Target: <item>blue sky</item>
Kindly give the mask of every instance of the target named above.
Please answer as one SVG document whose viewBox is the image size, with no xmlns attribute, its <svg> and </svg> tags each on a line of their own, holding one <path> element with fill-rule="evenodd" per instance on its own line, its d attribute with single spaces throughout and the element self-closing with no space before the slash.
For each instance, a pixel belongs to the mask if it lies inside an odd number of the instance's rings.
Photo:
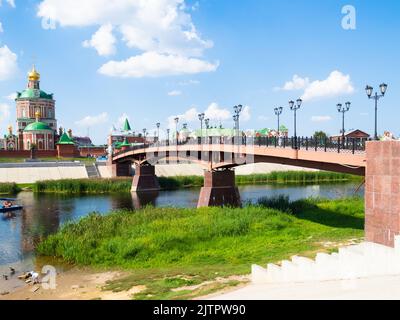
<svg viewBox="0 0 400 320">
<path fill-rule="evenodd" d="M 400 2 L 396 0 L 378 1 L 251 0 L 245 1 L 213 0 L 155 0 L 151 1 L 129 0 L 81 0 L 77 1 L 45 0 L 1 0 L 0 13 L 0 131 L 5 133 L 8 123 L 15 123 L 15 102 L 6 98 L 13 92 L 23 90 L 26 85 L 26 74 L 34 60 L 42 76 L 41 87 L 47 92 L 56 94 L 58 123 L 67 128 L 72 128 L 75 134 L 85 135 L 88 131 L 96 143 L 104 143 L 112 124 L 119 126 L 119 119 L 127 115 L 133 128 L 138 132 L 145 128 L 153 133 L 156 122 L 161 122 L 163 128 L 170 126 L 172 117 L 177 115 L 192 128 L 200 127 L 195 114 L 205 110 L 213 125 L 222 122 L 227 127 L 233 127 L 230 113 L 235 103 L 247 106 L 240 125 L 249 129 L 275 127 L 274 107 L 285 106 L 281 121 L 293 130 L 293 115 L 287 107 L 287 101 L 303 96 L 305 100 L 298 116 L 298 135 L 310 135 L 316 130 L 323 130 L 334 135 L 341 129 L 341 119 L 335 104 L 352 101 L 352 108 L 346 115 L 346 129 L 357 128 L 373 133 L 374 116 L 373 103 L 367 99 L 364 90 L 367 83 L 377 88 L 382 81 L 389 84 L 387 96 L 380 101 L 379 128 L 400 135 L 398 120 L 400 113 L 395 102 L 398 97 L 400 62 L 398 56 L 400 47 L 398 43 Z M 350 4 L 356 9 L 356 30 L 342 29 L 342 7 Z"/>
</svg>

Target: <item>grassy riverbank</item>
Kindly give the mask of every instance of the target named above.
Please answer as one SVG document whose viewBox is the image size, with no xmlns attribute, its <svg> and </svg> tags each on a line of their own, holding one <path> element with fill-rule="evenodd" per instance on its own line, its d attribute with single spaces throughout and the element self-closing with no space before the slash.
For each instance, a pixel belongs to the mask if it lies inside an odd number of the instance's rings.
<svg viewBox="0 0 400 320">
<path fill-rule="evenodd" d="M 39 193 L 100 193 L 123 192 L 129 192 L 131 188 L 132 178 L 119 178 L 117 179 L 87 179 L 69 180 L 43 181 L 35 183 L 32 187 L 33 191 Z M 272 183 L 284 184 L 291 183 L 314 183 L 337 182 L 346 182 L 361 179 L 352 175 L 326 172 L 287 171 L 289 172 L 274 172 L 267 174 L 256 174 L 236 177 L 236 181 L 238 185 Z M 175 190 L 194 187 L 199 187 L 203 186 L 203 177 L 199 176 L 178 176 L 176 177 L 159 177 L 159 181 L 160 185 L 163 190 Z"/>
<path fill-rule="evenodd" d="M 0 195 L 6 195 L 15 194 L 21 191 L 21 189 L 17 184 L 13 183 L 0 183 Z"/>
<path fill-rule="evenodd" d="M 248 274 L 252 263 L 264 265 L 270 262 L 277 262 L 296 254 L 312 256 L 318 251 L 333 250 L 333 243 L 343 243 L 351 239 L 363 237 L 364 212 L 362 200 L 357 198 L 338 200 L 305 200 L 292 203 L 284 199 L 272 200 L 269 204 L 264 198 L 258 206 L 248 206 L 241 209 L 217 208 L 191 209 L 157 208 L 146 208 L 136 212 L 120 211 L 104 216 L 92 214 L 76 223 L 64 226 L 60 231 L 40 244 L 37 250 L 42 255 L 58 257 L 69 263 L 104 268 L 120 268 L 133 271 L 131 275 L 126 278 L 110 283 L 107 289 L 126 290 L 136 286 L 145 286 L 142 292 L 134 296 L 138 299 L 188 299 L 240 283 L 231 276 Z M 276 206 L 276 201 L 282 204 L 282 210 L 268 208 L 264 205 Z M 231 280 L 224 282 L 216 281 L 220 276 Z"/>
</svg>

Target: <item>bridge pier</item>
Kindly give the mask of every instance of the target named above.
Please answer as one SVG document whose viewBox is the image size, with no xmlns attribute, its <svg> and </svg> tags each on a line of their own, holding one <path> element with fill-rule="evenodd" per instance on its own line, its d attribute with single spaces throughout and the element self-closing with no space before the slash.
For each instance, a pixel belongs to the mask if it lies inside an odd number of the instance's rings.
<svg viewBox="0 0 400 320">
<path fill-rule="evenodd" d="M 198 208 L 203 207 L 217 206 L 221 206 L 240 207 L 241 203 L 239 191 L 235 183 L 235 171 L 228 169 L 218 171 L 205 171 L 204 176 L 204 186 L 201 190 L 198 203 Z"/>
<path fill-rule="evenodd" d="M 160 186 L 156 175 L 155 174 L 155 167 L 151 165 L 147 164 L 148 165 L 136 165 L 134 178 L 133 179 L 132 187 L 131 192 L 139 192 L 158 191 L 160 190 Z"/>
<path fill-rule="evenodd" d="M 106 164 L 111 168 L 111 176 L 114 177 L 128 177 L 132 175 L 132 163 L 130 162 L 116 162 L 114 163 L 110 161 Z"/>
<path fill-rule="evenodd" d="M 366 159 L 367 163 L 366 170 L 365 203 L 365 240 L 387 246 L 394 247 L 394 237 L 400 234 L 400 142 L 396 141 L 388 141 L 384 142 L 378 141 L 367 142 L 366 149 Z"/>
</svg>

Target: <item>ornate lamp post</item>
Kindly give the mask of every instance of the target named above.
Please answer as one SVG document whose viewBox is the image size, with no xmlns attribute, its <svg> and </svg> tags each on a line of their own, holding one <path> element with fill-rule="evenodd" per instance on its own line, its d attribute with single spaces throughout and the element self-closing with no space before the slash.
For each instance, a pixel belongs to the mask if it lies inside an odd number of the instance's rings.
<svg viewBox="0 0 400 320">
<path fill-rule="evenodd" d="M 380 88 L 381 95 L 380 93 L 379 95 L 376 91 L 374 95 L 373 92 L 374 88 L 368 85 L 366 87 L 366 93 L 369 99 L 373 99 L 375 102 L 375 127 L 374 140 L 378 140 L 379 139 L 378 136 L 377 122 L 378 110 L 378 103 L 379 99 L 384 97 L 386 93 L 388 85 L 384 83 L 383 83 L 379 86 Z"/>
<path fill-rule="evenodd" d="M 170 129 L 165 130 L 167 131 L 167 146 L 169 146 L 170 138 Z"/>
<path fill-rule="evenodd" d="M 159 141 L 160 134 L 159 136 L 160 130 L 160 128 L 161 124 L 159 123 L 156 124 L 157 130 L 157 143 L 159 143 L 160 139 Z"/>
<path fill-rule="evenodd" d="M 178 138 L 178 134 L 179 136 L 178 129 L 179 117 L 177 117 L 174 119 L 175 123 L 176 139 L 176 144 L 177 146 L 179 141 Z"/>
<path fill-rule="evenodd" d="M 198 117 L 201 123 L 201 131 L 200 135 L 201 139 L 201 144 L 203 141 L 203 122 L 205 118 L 205 113 L 202 113 L 198 115 Z"/>
<path fill-rule="evenodd" d="M 294 148 L 296 149 L 298 148 L 297 143 L 297 109 L 298 111 L 301 107 L 303 101 L 301 99 L 297 99 L 296 104 L 293 100 L 289 101 L 289 106 L 292 111 L 294 111 L 294 137 L 295 141 Z"/>
<path fill-rule="evenodd" d="M 279 138 L 280 130 L 280 115 L 281 115 L 283 111 L 283 107 L 278 107 L 280 108 L 275 108 L 274 110 L 275 114 L 277 117 L 278 122 L 277 133 L 277 134 Z"/>
<path fill-rule="evenodd" d="M 342 137 L 342 144 L 344 147 L 345 141 L 345 113 L 349 111 L 350 109 L 351 104 L 350 102 L 346 102 L 344 107 L 342 104 L 337 104 L 337 109 L 339 113 L 342 113 L 342 131 L 341 129 Z"/>
<path fill-rule="evenodd" d="M 205 118 L 206 133 L 206 137 L 208 140 L 208 132 L 210 120 L 208 117 L 206 120 Z"/>
<path fill-rule="evenodd" d="M 235 127 L 237 132 L 236 133 L 238 138 L 239 138 L 240 132 L 240 125 L 239 123 L 240 119 L 240 115 L 242 111 L 243 107 L 242 105 L 236 105 L 238 106 L 234 106 L 234 114 L 233 118 L 235 122 Z"/>
</svg>

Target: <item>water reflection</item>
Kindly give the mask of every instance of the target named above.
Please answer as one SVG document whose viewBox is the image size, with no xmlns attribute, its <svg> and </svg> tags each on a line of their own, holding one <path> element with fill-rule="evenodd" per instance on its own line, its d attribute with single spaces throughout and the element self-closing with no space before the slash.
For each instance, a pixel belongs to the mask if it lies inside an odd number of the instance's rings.
<svg viewBox="0 0 400 320">
<path fill-rule="evenodd" d="M 131 194 L 127 193 L 108 195 L 75 196 L 44 194 L 35 194 L 27 192 L 23 192 L 18 195 L 18 201 L 24 205 L 24 210 L 12 218 L 0 220 L 0 265 L 21 263 L 25 265 L 32 265 L 33 253 L 36 244 L 48 235 L 56 232 L 60 226 L 70 221 L 76 220 L 92 212 L 103 214 L 119 209 L 137 209 L 141 207 L 151 205 L 157 207 L 196 207 L 199 193 L 199 189 L 190 189 L 164 192 Z M 287 195 L 293 200 L 310 197 L 338 198 L 353 195 L 359 185 L 351 183 L 349 184 L 334 184 L 303 186 L 281 186 L 265 185 L 240 187 L 241 199 L 246 202 L 254 202 L 259 198 L 266 196 Z M 361 189 L 358 195 L 363 195 L 363 189 Z"/>
</svg>

